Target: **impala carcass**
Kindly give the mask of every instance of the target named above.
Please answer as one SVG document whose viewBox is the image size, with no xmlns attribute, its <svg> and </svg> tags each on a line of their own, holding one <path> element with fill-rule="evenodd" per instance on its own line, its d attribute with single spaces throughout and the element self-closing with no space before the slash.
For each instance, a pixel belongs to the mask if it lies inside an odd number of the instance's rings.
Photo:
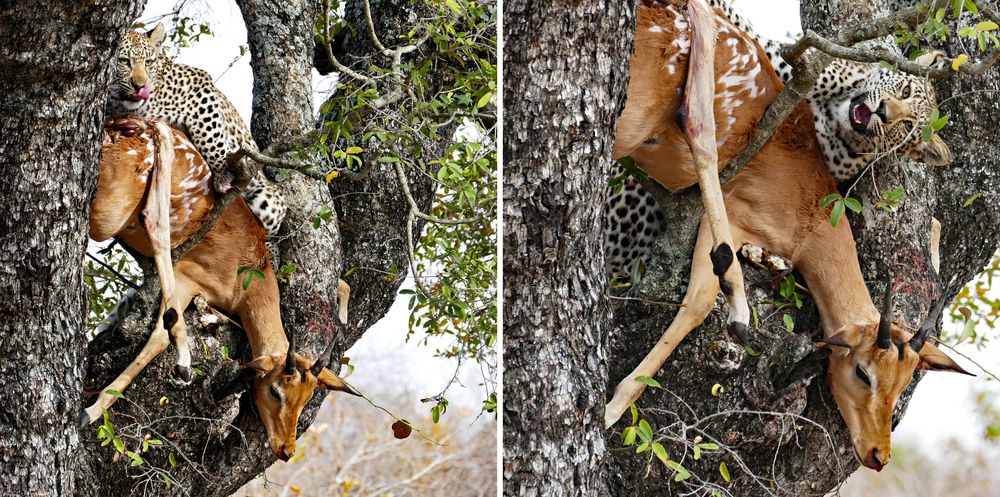
<svg viewBox="0 0 1000 497">
<path fill-rule="evenodd" d="M 287 339 L 280 318 L 278 286 L 269 259 L 264 228 L 241 197 L 236 199 L 210 231 L 171 267 L 169 251 L 195 234 L 208 217 L 215 201 L 209 169 L 187 138 L 180 132 L 160 123 L 130 116 L 113 118 L 105 127 L 97 193 L 90 209 L 90 238 L 100 241 L 115 237 L 145 256 L 156 255 L 161 274 L 164 259 L 175 280 L 170 292 L 164 291 L 158 321 L 142 351 L 82 415 L 84 425 L 98 419 L 117 399 L 106 390 L 124 391 L 151 360 L 167 349 L 169 332 L 178 350 L 177 372 L 183 380 L 190 367 L 183 311 L 195 295 L 202 295 L 209 305 L 238 318 L 245 330 L 254 358 L 242 367 L 253 375 L 252 394 L 276 457 L 285 461 L 294 454 L 298 415 L 317 387 L 355 394 L 354 390 L 325 366 L 330 350 L 315 360 L 299 355 Z M 163 243 L 153 235 L 148 214 L 151 196 L 147 192 L 147 182 L 162 171 L 169 171 L 169 200 L 162 212 L 169 212 L 169 238 Z M 243 289 L 239 268 L 250 265 L 263 273 L 265 278 Z M 341 282 L 338 301 L 342 319 L 347 307 L 347 286 Z"/>
<path fill-rule="evenodd" d="M 690 15 L 684 15 L 684 2 L 645 2 L 637 8 L 637 25 L 626 105 L 617 125 L 615 157 L 629 156 L 651 177 L 672 192 L 699 184 L 706 205 L 693 254 L 689 286 L 682 306 L 663 335 L 634 371 L 621 381 L 606 408 L 605 421 L 610 428 L 646 386 L 633 378 L 654 375 L 684 337 L 706 319 L 721 288 L 731 306 L 742 297 L 742 282 L 731 269 L 739 266 L 726 245 L 738 247 L 748 244 L 764 248 L 791 261 L 806 282 L 818 308 L 825 333 L 820 345 L 832 349 L 829 361 L 829 385 L 850 432 L 857 459 L 867 467 L 880 470 L 890 459 L 891 416 L 899 394 L 910 382 L 915 368 L 966 372 L 925 338 L 936 324 L 943 302 L 936 305 L 916 335 L 891 322 L 891 316 L 876 309 L 863 280 L 849 223 L 845 220 L 832 227 L 827 209 L 819 207 L 822 198 L 838 190 L 824 162 L 808 103 L 801 103 L 754 158 L 719 190 L 717 171 L 743 150 L 768 105 L 776 99 L 783 86 L 757 42 L 733 25 L 722 12 L 710 9 L 702 0 L 688 2 Z"/>
</svg>

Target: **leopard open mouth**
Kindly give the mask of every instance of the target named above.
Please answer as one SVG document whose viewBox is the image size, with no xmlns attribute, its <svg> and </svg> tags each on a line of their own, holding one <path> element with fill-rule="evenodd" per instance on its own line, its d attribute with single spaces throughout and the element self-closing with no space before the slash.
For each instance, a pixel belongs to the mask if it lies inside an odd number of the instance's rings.
<svg viewBox="0 0 1000 497">
<path fill-rule="evenodd" d="M 873 112 L 864 102 L 865 95 L 861 95 L 853 99 L 849 107 L 849 120 L 852 127 L 855 131 L 862 132 L 867 131 Z"/>
</svg>

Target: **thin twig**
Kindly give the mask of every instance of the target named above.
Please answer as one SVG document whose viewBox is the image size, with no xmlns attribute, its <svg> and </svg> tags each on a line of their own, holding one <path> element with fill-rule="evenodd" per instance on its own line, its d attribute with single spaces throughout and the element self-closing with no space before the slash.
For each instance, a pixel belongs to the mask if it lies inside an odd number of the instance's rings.
<svg viewBox="0 0 1000 497">
<path fill-rule="evenodd" d="M 132 288 L 137 290 L 140 288 L 138 284 L 135 283 L 98 258 L 87 252 L 86 255 L 91 259 L 96 262 L 110 272 L 115 276 L 121 280 L 127 285 Z"/>
</svg>

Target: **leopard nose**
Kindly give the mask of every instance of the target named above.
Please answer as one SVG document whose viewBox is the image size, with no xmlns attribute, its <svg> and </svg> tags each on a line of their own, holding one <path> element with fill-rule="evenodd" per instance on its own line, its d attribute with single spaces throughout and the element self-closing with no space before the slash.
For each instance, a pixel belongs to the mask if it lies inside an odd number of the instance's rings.
<svg viewBox="0 0 1000 497">
<path fill-rule="evenodd" d="M 878 115 L 883 123 L 887 123 L 888 121 L 886 106 L 886 102 L 882 101 L 874 114 Z"/>
</svg>

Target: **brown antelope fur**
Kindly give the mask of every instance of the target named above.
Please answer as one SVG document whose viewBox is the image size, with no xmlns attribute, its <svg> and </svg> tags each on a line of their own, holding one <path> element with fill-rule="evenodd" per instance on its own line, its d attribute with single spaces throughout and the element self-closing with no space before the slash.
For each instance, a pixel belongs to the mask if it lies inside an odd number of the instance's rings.
<svg viewBox="0 0 1000 497">
<path fill-rule="evenodd" d="M 278 286 L 269 259 L 264 228 L 242 198 L 238 198 L 221 216 L 213 228 L 172 267 L 176 284 L 172 294 L 161 307 L 157 323 L 147 343 L 132 363 L 106 389 L 123 391 L 149 362 L 168 347 L 167 329 L 171 329 L 171 336 L 186 335 L 183 311 L 195 295 L 201 295 L 212 306 L 238 318 L 246 332 L 254 359 L 242 367 L 253 376 L 252 394 L 276 457 L 285 461 L 294 454 L 298 415 L 317 387 L 357 394 L 323 364 L 329 350 L 315 362 L 294 352 L 294 343 L 290 347 L 280 319 Z M 145 256 L 152 255 L 154 246 L 138 217 L 146 198 L 146 180 L 158 147 L 163 161 L 170 156 L 162 153 L 162 148 L 171 148 L 173 155 L 170 196 L 170 242 L 174 248 L 194 234 L 207 218 L 215 200 L 209 168 L 182 133 L 159 123 L 129 116 L 116 118 L 107 123 L 100 167 L 98 189 L 91 208 L 90 237 L 98 242 L 115 236 Z M 102 392 L 96 402 L 83 413 L 83 424 L 94 422 L 117 398 Z M 238 269 L 242 266 L 252 266 L 262 271 L 266 278 L 254 282 L 244 291 Z M 341 281 L 338 291 L 341 320 L 346 320 L 348 287 Z M 164 327 L 164 308 L 177 309 L 176 325 Z"/>
<path fill-rule="evenodd" d="M 820 346 L 831 348 L 828 379 L 835 399 L 848 427 L 858 461 L 878 470 L 889 461 L 891 419 L 894 406 L 903 388 L 909 384 L 915 368 L 966 372 L 926 340 L 927 329 L 935 326 L 943 304 L 936 307 L 911 343 L 909 330 L 886 322 L 879 334 L 880 314 L 865 286 L 848 220 L 831 227 L 827 210 L 819 207 L 821 198 L 838 190 L 824 162 L 808 103 L 802 102 L 757 155 L 721 189 L 736 248 L 749 243 L 789 259 L 804 278 L 817 305 L 825 334 Z M 654 8 L 642 3 L 637 10 L 637 26 L 626 105 L 617 127 L 615 157 L 631 156 L 644 171 L 670 190 L 680 190 L 697 182 L 691 151 L 676 122 L 688 68 L 688 27 L 680 8 L 657 2 Z M 716 12 L 717 40 L 715 47 L 715 119 L 720 166 L 726 164 L 742 149 L 767 106 L 783 88 L 758 43 L 731 24 L 720 10 Z M 720 286 L 709 255 L 713 239 L 703 216 L 695 246 L 688 289 L 681 307 L 662 337 L 634 371 L 622 380 L 606 408 L 605 423 L 610 428 L 646 386 L 633 380 L 637 376 L 654 376 L 683 338 L 702 323 L 714 305 Z"/>
</svg>

